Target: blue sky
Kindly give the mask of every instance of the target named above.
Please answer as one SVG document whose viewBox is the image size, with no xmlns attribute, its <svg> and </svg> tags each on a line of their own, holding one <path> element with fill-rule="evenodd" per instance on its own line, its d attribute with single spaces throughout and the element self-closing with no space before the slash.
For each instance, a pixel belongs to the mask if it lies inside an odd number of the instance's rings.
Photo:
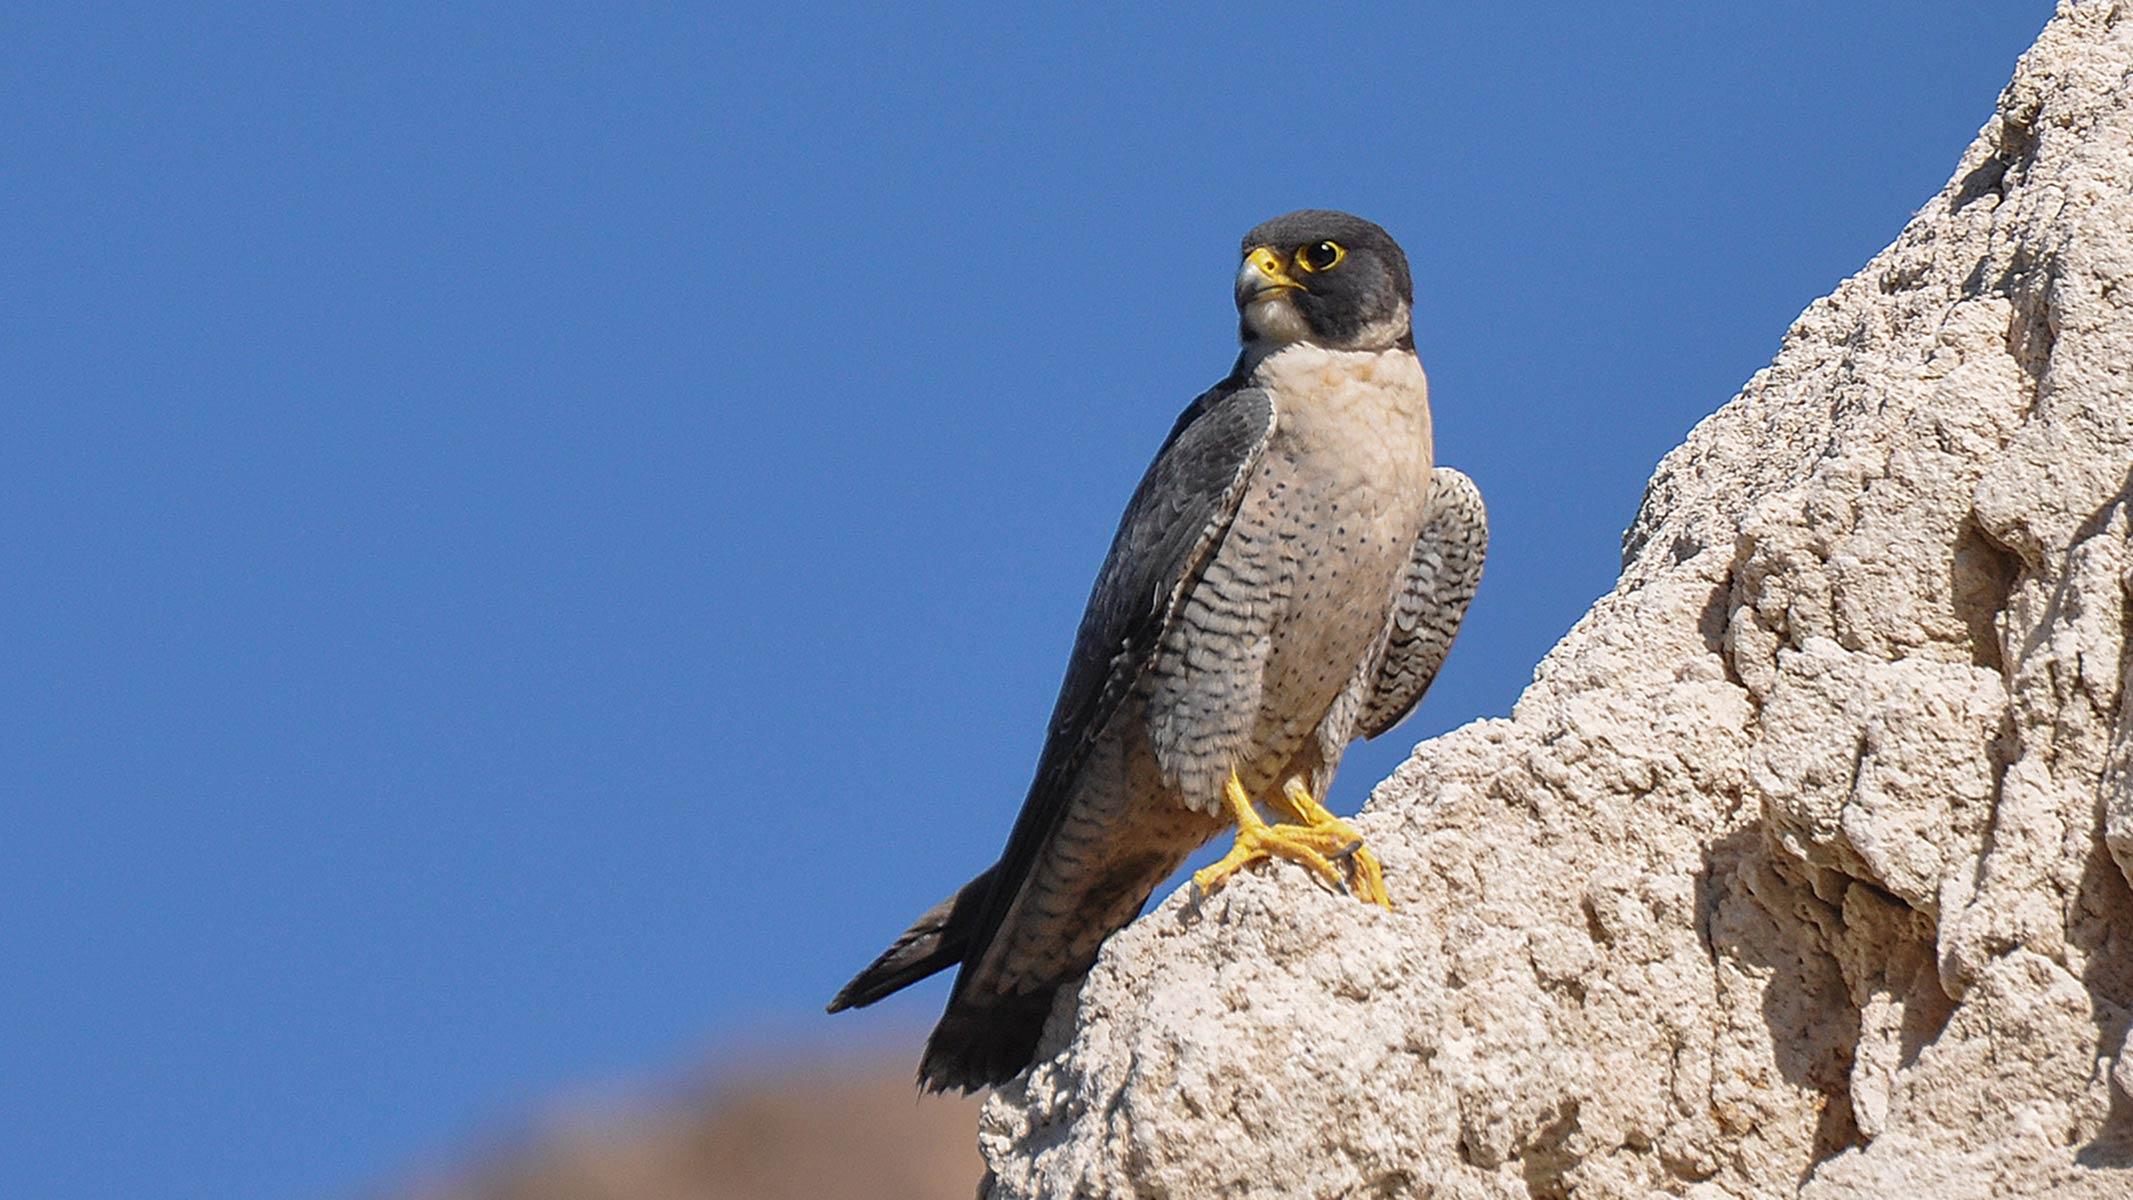
<svg viewBox="0 0 2133 1200">
<path fill-rule="evenodd" d="M 1520 5 L 1015 12 L 1000 8 L 558 8 L 29 6 L 0 19 L 0 135 L 10 166 L 0 311 L 0 504 L 5 504 L 0 875 L 0 1194 L 43 1198 L 339 1196 L 398 1177 L 575 1090 L 670 1074 L 757 1041 L 885 1038 L 913 1058 L 941 984 L 833 1023 L 819 1005 L 909 917 L 992 860 L 1017 808 L 1087 586 L 1126 495 L 1182 404 L 1230 364 L 1235 241 L 1254 222 L 1297 206 L 1344 207 L 1386 224 L 1415 260 L 1418 342 L 1433 379 L 1440 457 L 1479 480 L 1493 515 L 1490 572 L 1449 667 L 1414 722 L 1351 755 L 1333 807 L 1351 809 L 1417 738 L 1508 708 L 1539 658 L 1615 574 L 1619 540 L 1656 458 L 1766 361 L 1793 315 L 1887 242 L 1949 172 L 2050 6 L 2026 4 Z"/>
</svg>

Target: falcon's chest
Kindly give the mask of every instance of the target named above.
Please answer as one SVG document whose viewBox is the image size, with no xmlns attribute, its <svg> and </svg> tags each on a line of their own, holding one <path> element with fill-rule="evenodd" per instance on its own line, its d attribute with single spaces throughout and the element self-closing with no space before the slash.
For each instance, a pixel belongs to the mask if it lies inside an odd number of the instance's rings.
<svg viewBox="0 0 2133 1200">
<path fill-rule="evenodd" d="M 1390 538 L 1412 537 L 1426 500 L 1432 465 L 1432 434 L 1426 377 L 1413 353 L 1405 351 L 1341 351 L 1296 344 L 1268 357 L 1253 372 L 1252 383 L 1268 392 L 1276 412 L 1275 429 L 1267 449 L 1262 482 L 1285 493 L 1290 504 L 1302 509 L 1336 505 L 1364 519 L 1383 518 Z"/>
</svg>

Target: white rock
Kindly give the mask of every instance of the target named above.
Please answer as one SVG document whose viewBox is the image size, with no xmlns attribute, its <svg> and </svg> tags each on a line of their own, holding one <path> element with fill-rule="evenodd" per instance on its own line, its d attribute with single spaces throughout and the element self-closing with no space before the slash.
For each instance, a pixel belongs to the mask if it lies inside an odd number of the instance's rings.
<svg viewBox="0 0 2133 1200">
<path fill-rule="evenodd" d="M 2133 454 L 2133 4 L 2063 3 L 1949 182 L 1881 256 L 1799 317 L 1774 361 L 1662 462 L 1628 538 L 1622 579 L 1546 658 L 1510 720 L 1480 722 L 1424 744 L 1377 792 L 1360 823 L 1382 854 L 1398 909 L 1388 914 L 1324 892 L 1290 869 L 1249 872 L 1200 906 L 1179 894 L 1111 941 L 1080 993 L 1063 997 L 1034 1070 L 988 1102 L 980 1129 L 994 1196 L 1878 1197 L 2133 1196 L 2133 1070 L 2124 1053 L 2133 986 L 2133 716 L 2128 704 L 2129 491 Z"/>
</svg>

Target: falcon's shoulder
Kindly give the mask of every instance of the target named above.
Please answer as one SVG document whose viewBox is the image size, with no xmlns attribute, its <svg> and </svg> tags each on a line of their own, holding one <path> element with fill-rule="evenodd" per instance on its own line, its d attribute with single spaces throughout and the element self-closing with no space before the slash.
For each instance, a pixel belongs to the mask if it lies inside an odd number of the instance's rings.
<svg viewBox="0 0 2133 1200">
<path fill-rule="evenodd" d="M 1144 662 L 1181 595 L 1236 514 L 1246 485 L 1274 429 L 1277 415 L 1270 397 L 1260 389 L 1240 388 L 1205 393 L 1182 414 L 1130 499 L 1085 609 L 1053 725 L 1074 714 L 1074 703 L 1102 694 L 1095 680 L 1114 676 L 1121 664 Z"/>
<path fill-rule="evenodd" d="M 1244 489 L 1275 427 L 1275 410 L 1270 397 L 1259 389 L 1220 386 L 1197 398 L 1180 417 L 1132 495 L 1090 593 L 1051 722 L 1038 781 L 1041 786 L 1047 768 L 1069 768 L 1078 757 L 1077 747 L 1100 730 L 1144 668 L 1181 596 L 1235 516 Z"/>
<path fill-rule="evenodd" d="M 1358 732 L 1371 739 L 1392 729 L 1415 708 L 1443 663 L 1477 588 L 1482 572 L 1488 537 L 1486 511 L 1478 488 L 1469 477 L 1453 468 L 1439 467 L 1433 471 L 1430 512 L 1409 561 L 1389 621 L 1386 640 L 1373 687 L 1357 725 Z"/>
</svg>

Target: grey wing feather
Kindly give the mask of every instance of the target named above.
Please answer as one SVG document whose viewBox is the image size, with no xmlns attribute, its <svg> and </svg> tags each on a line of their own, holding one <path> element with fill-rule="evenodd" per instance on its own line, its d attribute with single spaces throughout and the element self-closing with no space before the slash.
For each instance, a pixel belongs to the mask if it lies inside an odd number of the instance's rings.
<svg viewBox="0 0 2133 1200">
<path fill-rule="evenodd" d="M 1218 387 L 1198 398 L 1183 413 L 1131 498 L 1087 603 L 1033 783 L 1000 860 L 964 966 L 979 961 L 1059 821 L 1074 778 L 1090 745 L 1139 679 L 1176 608 L 1234 518 L 1252 470 L 1262 456 L 1276 419 L 1270 398 L 1261 390 Z"/>
<path fill-rule="evenodd" d="M 1444 661 L 1480 580 L 1487 546 L 1487 516 L 1479 490 L 1470 478 L 1455 469 L 1440 467 L 1434 470 L 1430 514 L 1409 562 L 1400 595 L 1395 604 L 1373 692 L 1367 700 L 1357 729 L 1371 739 L 1393 728 L 1415 708 Z"/>
</svg>

